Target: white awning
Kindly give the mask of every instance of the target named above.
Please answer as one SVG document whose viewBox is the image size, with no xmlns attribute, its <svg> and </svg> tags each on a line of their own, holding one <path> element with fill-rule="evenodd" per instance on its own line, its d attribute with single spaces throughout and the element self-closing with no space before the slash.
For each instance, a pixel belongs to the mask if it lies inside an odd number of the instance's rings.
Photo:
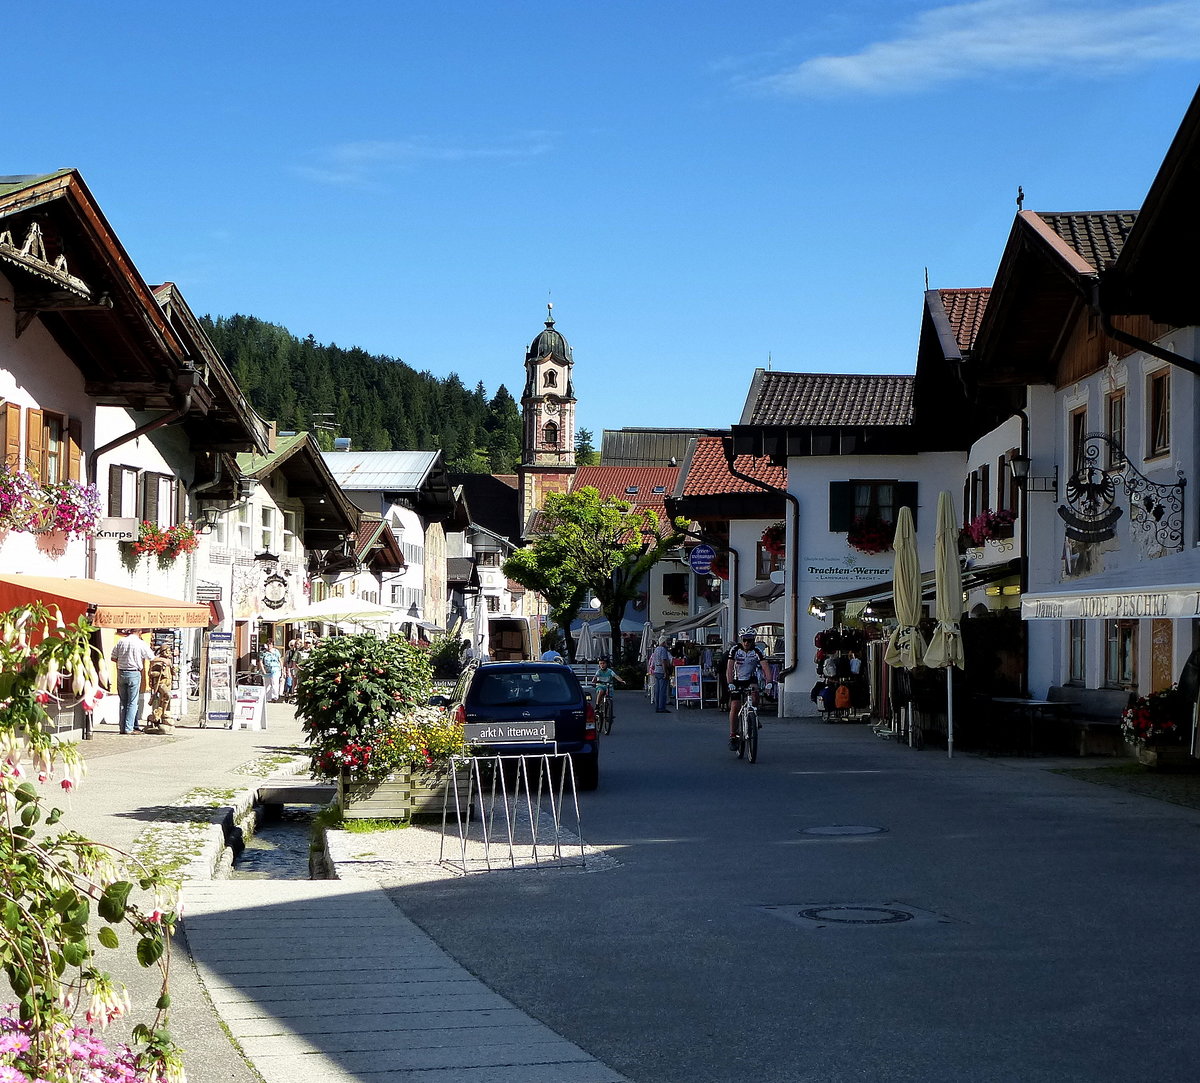
<svg viewBox="0 0 1200 1083">
<path fill-rule="evenodd" d="M 766 580 L 755 585 L 740 595 L 746 609 L 765 610 L 770 609 L 773 602 L 782 597 L 785 591 L 783 584 Z"/>
<path fill-rule="evenodd" d="M 1086 619 L 1179 619 L 1200 618 L 1200 584 L 1176 585 L 1117 590 L 1096 590 L 1026 594 L 1021 599 L 1021 615 L 1024 620 L 1046 619 L 1055 620 Z"/>
</svg>

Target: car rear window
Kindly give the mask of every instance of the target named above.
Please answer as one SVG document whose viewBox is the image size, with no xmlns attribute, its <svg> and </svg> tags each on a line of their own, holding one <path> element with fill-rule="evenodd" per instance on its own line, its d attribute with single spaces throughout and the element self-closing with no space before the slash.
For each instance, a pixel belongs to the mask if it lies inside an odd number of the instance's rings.
<svg viewBox="0 0 1200 1083">
<path fill-rule="evenodd" d="M 531 704 L 551 706 L 572 704 L 580 698 L 576 686 L 565 671 L 549 669 L 543 672 L 489 672 L 485 669 L 478 672 L 471 699 L 477 707 L 517 706 Z"/>
</svg>

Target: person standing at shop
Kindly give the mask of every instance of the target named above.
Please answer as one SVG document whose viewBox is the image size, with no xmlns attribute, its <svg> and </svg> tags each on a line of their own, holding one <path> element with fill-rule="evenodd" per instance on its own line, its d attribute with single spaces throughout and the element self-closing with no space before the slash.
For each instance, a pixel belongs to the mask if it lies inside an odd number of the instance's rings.
<svg viewBox="0 0 1200 1083">
<path fill-rule="evenodd" d="M 149 645 L 141 638 L 140 629 L 122 629 L 110 657 L 118 668 L 117 683 L 119 707 L 118 721 L 120 734 L 128 734 L 141 731 L 138 721 L 141 704 L 141 693 L 145 666 L 156 657 Z"/>
<path fill-rule="evenodd" d="M 667 637 L 664 635 L 659 638 L 657 645 L 650 655 L 648 662 L 648 671 L 653 680 L 653 700 L 656 713 L 664 713 L 670 710 L 667 704 L 669 689 L 669 675 L 672 664 L 672 656 L 667 646 Z"/>
</svg>

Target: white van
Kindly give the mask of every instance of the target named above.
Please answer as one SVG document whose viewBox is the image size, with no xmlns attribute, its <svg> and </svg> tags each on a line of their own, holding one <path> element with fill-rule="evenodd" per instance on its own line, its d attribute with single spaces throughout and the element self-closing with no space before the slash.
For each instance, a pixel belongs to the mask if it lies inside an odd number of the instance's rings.
<svg viewBox="0 0 1200 1083">
<path fill-rule="evenodd" d="M 540 627 L 534 618 L 523 616 L 489 616 L 488 621 L 488 657 L 493 661 L 535 661 L 539 659 L 541 652 Z"/>
</svg>

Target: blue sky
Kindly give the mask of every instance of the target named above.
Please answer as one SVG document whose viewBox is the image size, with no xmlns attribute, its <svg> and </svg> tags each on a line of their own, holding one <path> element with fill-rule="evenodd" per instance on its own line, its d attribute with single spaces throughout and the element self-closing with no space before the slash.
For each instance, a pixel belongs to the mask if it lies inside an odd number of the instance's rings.
<svg viewBox="0 0 1200 1083">
<path fill-rule="evenodd" d="M 7 99 L 5 174 L 78 167 L 146 280 L 175 281 L 198 314 L 251 314 L 307 336 L 398 357 L 417 368 L 519 392 L 525 346 L 540 329 L 548 299 L 575 353 L 579 424 L 596 432 L 625 425 L 725 426 L 737 420 L 754 367 L 837 372 L 912 372 L 925 285 L 990 286 L 1023 186 L 1026 209 L 1054 212 L 1138 208 L 1200 79 L 1200 7 L 1191 0 L 973 0 L 961 4 L 912 0 L 739 0 L 626 0 L 226 3 L 62 3 L 22 6 L 6 14 L 4 55 L 20 74 Z"/>
</svg>

